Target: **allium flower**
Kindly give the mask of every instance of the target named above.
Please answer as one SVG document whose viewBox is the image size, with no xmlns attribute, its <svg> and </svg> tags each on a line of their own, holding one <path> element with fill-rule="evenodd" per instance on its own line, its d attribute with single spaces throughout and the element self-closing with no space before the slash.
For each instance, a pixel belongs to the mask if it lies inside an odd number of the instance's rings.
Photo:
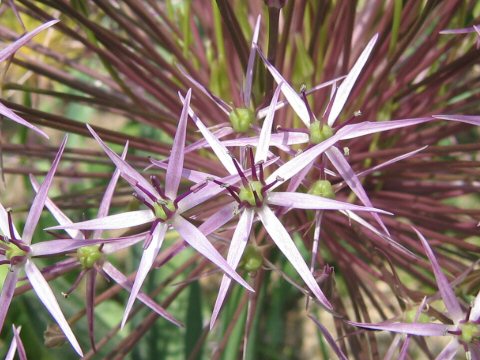
<svg viewBox="0 0 480 360">
<path fill-rule="evenodd" d="M 236 268 L 240 261 L 248 240 L 255 215 L 257 215 L 272 239 L 302 278 L 318 300 L 326 309 L 333 311 L 332 306 L 326 298 L 312 275 L 287 231 L 270 207 L 271 205 L 304 209 L 349 210 L 383 212 L 376 209 L 368 208 L 307 194 L 286 192 L 271 192 L 271 190 L 287 179 L 275 174 L 284 173 L 290 178 L 302 169 L 302 163 L 297 160 L 306 154 L 300 155 L 282 166 L 265 180 L 263 164 L 267 159 L 274 113 L 282 84 L 280 84 L 275 92 L 270 107 L 270 111 L 263 124 L 259 142 L 254 156 L 251 148 L 248 149 L 250 158 L 252 179 L 247 179 L 241 166 L 236 159 L 230 156 L 226 148 L 209 131 L 191 109 L 189 109 L 190 115 L 210 146 L 230 175 L 239 174 L 242 182 L 242 187 L 216 182 L 227 190 L 238 205 L 240 211 L 240 218 L 232 238 L 227 259 L 232 268 Z M 231 280 L 224 275 L 212 316 L 210 326 L 212 328 L 216 320 L 227 293 Z M 184 104 L 188 106 L 188 101 L 184 99 Z"/>
<path fill-rule="evenodd" d="M 22 236 L 18 233 L 13 224 L 10 212 L 0 205 L 0 229 L 4 235 L 0 237 L 1 243 L 1 264 L 10 264 L 10 269 L 4 282 L 0 297 L 0 328 L 2 328 L 19 277 L 19 273 L 23 269 L 31 285 L 40 299 L 57 323 L 77 353 L 82 355 L 82 351 L 48 284 L 37 267 L 32 260 L 33 257 L 57 254 L 59 250 L 54 241 L 49 241 L 31 244 L 33 234 L 40 217 L 51 184 L 66 143 L 68 137 L 65 137 L 49 170 L 33 201 L 26 220 Z"/>
<path fill-rule="evenodd" d="M 74 291 L 82 278 L 86 277 L 87 282 L 86 287 L 86 309 L 89 335 L 92 348 L 95 352 L 94 327 L 94 308 L 95 286 L 97 274 L 101 274 L 108 280 L 112 279 L 128 291 L 131 291 L 132 285 L 120 271 L 106 259 L 106 255 L 128 247 L 140 241 L 144 240 L 146 234 L 140 234 L 124 238 L 110 239 L 101 244 L 96 244 L 99 240 L 93 241 L 85 238 L 84 233 L 78 230 L 66 229 L 66 231 L 72 238 L 74 244 L 78 247 L 75 253 L 75 257 L 82 270 L 72 286 L 64 295 L 66 297 Z M 101 218 L 108 215 L 112 197 L 120 174 L 120 170 L 116 169 L 106 189 L 98 210 L 97 218 Z M 178 326 L 183 325 L 146 294 L 139 292 L 136 297 L 158 314 Z M 60 225 L 67 226 L 74 223 L 48 198 L 46 200 L 46 206 L 57 220 Z M 92 240 L 101 238 L 102 230 L 96 230 L 91 235 Z M 38 191 L 38 184 L 34 178 L 31 178 L 32 184 L 35 190 Z M 125 159 L 128 147 L 126 145 L 121 159 Z M 85 245 L 80 247 L 78 245 L 78 240 L 83 240 Z"/>
<path fill-rule="evenodd" d="M 480 291 L 473 302 L 473 306 L 467 311 L 463 311 L 462 307 L 455 294 L 448 280 L 442 271 L 440 266 L 434 254 L 427 241 L 424 237 L 417 229 L 413 228 L 421 241 L 423 247 L 432 266 L 438 288 L 442 299 L 445 305 L 447 313 L 447 317 L 452 321 L 453 325 L 436 323 L 420 322 L 415 321 L 407 323 L 399 322 L 386 322 L 373 324 L 348 321 L 349 324 L 367 329 L 380 330 L 419 336 L 445 336 L 450 335 L 454 337 L 445 347 L 437 357 L 437 359 L 453 359 L 459 348 L 464 347 L 470 359 L 480 359 Z"/>
<path fill-rule="evenodd" d="M 0 51 L 0 63 L 1 63 L 15 55 L 15 52 L 27 43 L 35 36 L 42 31 L 46 29 L 59 22 L 59 20 L 51 20 L 41 25 L 32 31 L 25 34 L 17 40 L 6 47 Z M 47 134 L 21 117 L 15 113 L 10 109 L 1 103 L 0 104 L 0 114 L 18 123 L 31 129 L 40 134 L 48 139 L 49 138 Z"/>
<path fill-rule="evenodd" d="M 165 190 L 161 188 L 159 181 L 156 177 L 151 177 L 152 186 L 142 176 L 107 146 L 103 142 L 91 127 L 87 125 L 90 131 L 106 153 L 118 168 L 122 177 L 136 190 L 135 196 L 150 209 L 130 212 L 104 217 L 69 225 L 60 225 L 49 229 L 68 229 L 101 230 L 126 228 L 152 222 L 150 233 L 147 237 L 144 250 L 137 274 L 126 308 L 122 322 L 122 328 L 127 319 L 136 297 L 159 251 L 169 226 L 177 230 L 187 243 L 219 267 L 228 275 L 250 291 L 254 291 L 228 264 L 209 241 L 204 234 L 182 216 L 181 214 L 198 204 L 198 199 L 208 198 L 216 194 L 219 190 L 209 193 L 206 188 L 198 197 L 195 193 L 204 184 L 192 188 L 188 191 L 178 196 L 177 195 L 183 169 L 185 136 L 191 92 L 189 91 L 186 96 L 185 104 L 181 114 L 179 123 L 166 173 Z"/>
</svg>

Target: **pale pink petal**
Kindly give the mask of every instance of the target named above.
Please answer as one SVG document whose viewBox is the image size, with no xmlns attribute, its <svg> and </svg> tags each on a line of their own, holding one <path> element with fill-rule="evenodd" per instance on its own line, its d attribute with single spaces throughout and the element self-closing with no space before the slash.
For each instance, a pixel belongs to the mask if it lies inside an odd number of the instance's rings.
<svg viewBox="0 0 480 360">
<path fill-rule="evenodd" d="M 35 36 L 42 31 L 55 24 L 61 20 L 54 19 L 56 20 L 51 20 L 39 26 L 33 30 L 25 34 L 18 39 L 14 42 L 10 44 L 0 51 L 0 62 L 2 62 L 13 55 L 14 53 L 27 43 Z"/>
<path fill-rule="evenodd" d="M 290 86 L 286 80 L 274 66 L 268 61 L 259 48 L 257 48 L 259 54 L 265 64 L 265 65 L 278 85 L 283 84 L 281 88 L 282 92 L 292 108 L 299 117 L 303 122 L 307 128 L 310 126 L 310 116 L 306 105 L 303 100 L 294 89 Z"/>
<path fill-rule="evenodd" d="M 341 76 L 329 81 L 320 84 L 315 86 L 312 88 L 306 91 L 306 95 L 309 95 L 319 90 L 329 86 L 345 78 L 347 76 Z M 257 118 L 260 119 L 264 118 L 267 114 L 269 110 L 269 107 L 265 107 L 257 111 Z M 289 103 L 288 98 L 287 100 L 279 101 L 275 107 L 275 111 L 276 111 L 282 108 Z"/>
<path fill-rule="evenodd" d="M 227 261 L 231 268 L 236 269 L 240 261 L 248 241 L 253 221 L 254 211 L 250 209 L 245 209 L 242 213 L 239 220 L 232 238 L 227 257 Z M 216 321 L 226 296 L 231 282 L 231 280 L 228 276 L 224 275 L 219 290 L 210 322 L 210 329 L 212 329 Z"/>
<path fill-rule="evenodd" d="M 49 139 L 49 136 L 43 131 L 18 115 L 0 102 L 0 114 L 24 126 L 33 130 L 48 139 Z"/>
<path fill-rule="evenodd" d="M 209 174 L 194 170 L 183 168 L 181 172 L 181 177 L 182 177 L 196 183 L 201 183 L 205 181 L 209 178 L 218 178 Z M 168 165 L 167 163 L 150 158 L 150 162 L 157 167 L 161 169 L 167 169 Z"/>
<path fill-rule="evenodd" d="M 291 207 L 301 209 L 326 210 L 345 210 L 360 211 L 375 212 L 391 214 L 383 210 L 370 207 L 366 207 L 352 204 L 322 197 L 304 193 L 291 192 L 270 192 L 267 199 L 268 203 L 274 205 L 285 207 Z"/>
<path fill-rule="evenodd" d="M 465 123 L 477 126 L 480 126 L 480 116 L 470 115 L 433 115 L 434 118 L 439 119 L 451 121 L 456 121 Z"/>
<path fill-rule="evenodd" d="M 354 65 L 350 71 L 346 78 L 341 84 L 338 89 L 327 120 L 329 126 L 332 126 L 342 110 L 356 82 L 356 81 L 365 65 L 375 45 L 378 38 L 378 34 L 375 34 L 373 38 L 369 42 L 365 48 L 362 52 Z"/>
<path fill-rule="evenodd" d="M 208 142 L 210 146 L 222 164 L 228 172 L 232 175 L 237 174 L 237 172 L 230 155 L 227 149 L 207 128 L 189 106 L 189 114 L 207 142 Z M 182 103 L 185 103 L 185 101 L 181 95 L 180 96 Z"/>
<path fill-rule="evenodd" d="M 57 153 L 48 172 L 33 201 L 28 214 L 25 224 L 22 236 L 22 241 L 26 244 L 30 244 L 32 239 L 33 234 L 38 222 L 44 207 L 52 181 L 65 147 L 68 138 L 67 134 L 63 140 Z"/>
<path fill-rule="evenodd" d="M 186 242 L 205 257 L 219 267 L 229 276 L 248 290 L 253 292 L 253 290 L 243 278 L 236 273 L 208 240 L 202 232 L 189 222 L 180 216 L 175 216 L 173 220 L 173 225 Z"/>
<path fill-rule="evenodd" d="M 224 137 L 233 133 L 235 133 L 234 132 L 233 128 L 227 125 L 223 125 L 225 126 L 216 130 L 212 130 L 212 128 L 210 128 L 210 130 L 214 136 L 218 139 L 220 139 Z M 208 142 L 204 139 L 202 137 L 202 139 L 195 142 L 185 147 L 185 153 L 188 153 L 202 148 L 209 147 L 209 146 Z"/>
<path fill-rule="evenodd" d="M 122 242 L 122 238 L 111 238 L 107 239 L 89 239 L 87 244 L 85 239 L 74 240 L 72 239 L 61 239 L 45 241 L 33 244 L 31 247 L 31 252 L 30 254 L 32 257 L 56 255 L 72 252 L 87 245 L 97 245 L 111 243 Z"/>
<path fill-rule="evenodd" d="M 198 229 L 206 236 L 214 232 L 233 218 L 235 214 L 235 210 L 239 205 L 235 202 L 231 202 L 224 206 L 200 225 Z"/>
<path fill-rule="evenodd" d="M 4 282 L 2 288 L 0 296 L 0 332 L 3 327 L 4 322 L 14 293 L 18 278 L 18 273 L 19 275 L 20 268 L 16 266 L 12 266 L 10 270 L 8 271 Z"/>
<path fill-rule="evenodd" d="M 254 159 L 255 163 L 262 161 L 266 161 L 270 144 L 271 133 L 272 131 L 273 120 L 275 112 L 275 107 L 279 97 L 280 91 L 282 87 L 283 83 L 280 83 L 277 87 L 275 91 L 269 108 L 270 110 L 265 119 L 263 123 Z"/>
<path fill-rule="evenodd" d="M 182 74 L 183 75 L 198 89 L 208 97 L 227 115 L 232 111 L 232 107 L 220 98 L 216 96 L 209 90 L 203 85 L 190 76 L 181 66 L 177 66 L 177 67 Z"/>
<path fill-rule="evenodd" d="M 277 187 L 295 175 L 317 158 L 322 153 L 332 146 L 344 136 L 357 129 L 363 126 L 357 124 L 357 127 L 353 126 L 347 130 L 339 131 L 334 135 L 328 139 L 318 144 L 298 155 L 281 166 L 267 178 L 266 182 L 270 183 L 277 179 L 282 179 L 273 188 Z"/>
<path fill-rule="evenodd" d="M 190 104 L 191 94 L 191 89 L 189 89 L 185 98 L 179 122 L 177 128 L 166 173 L 165 188 L 166 196 L 173 200 L 176 197 L 181 179 L 181 176 L 184 163 L 184 151 L 186 136 L 186 131 L 188 116 L 188 109 Z"/>
<path fill-rule="evenodd" d="M 132 187 L 136 186 L 137 182 L 145 189 L 156 196 L 160 197 L 157 192 L 151 184 L 140 174 L 124 160 L 120 157 L 105 144 L 93 129 L 88 123 L 86 126 L 94 138 L 95 138 L 106 154 L 120 171 L 122 176 Z"/>
<path fill-rule="evenodd" d="M 450 360 L 454 359 L 457 352 L 460 347 L 460 343 L 459 345 L 457 338 L 454 338 L 447 344 L 441 352 L 435 359 L 436 360 Z"/>
<path fill-rule="evenodd" d="M 169 321 L 178 326 L 183 326 L 181 322 L 176 319 L 169 313 L 163 308 L 159 305 L 151 298 L 143 292 L 138 292 L 137 298 L 151 309 L 164 318 Z M 123 273 L 122 273 L 109 262 L 108 261 L 104 263 L 102 268 L 105 273 L 117 283 L 125 289 L 125 290 L 130 291 L 132 290 L 132 284 Z"/>
<path fill-rule="evenodd" d="M 155 216 L 151 210 L 138 210 L 128 212 L 85 221 L 72 224 L 60 225 L 48 228 L 46 230 L 74 229 L 87 230 L 104 230 L 121 229 L 131 227 L 148 223 L 154 220 Z"/>
<path fill-rule="evenodd" d="M 283 225 L 268 206 L 264 206 L 256 211 L 265 228 L 272 239 L 304 281 L 309 288 L 322 305 L 329 311 L 333 311 L 332 306 L 323 293 L 320 288 L 290 236 Z"/>
<path fill-rule="evenodd" d="M 421 241 L 423 247 L 432 266 L 436 281 L 437 285 L 450 318 L 456 325 L 461 320 L 463 320 L 464 316 L 463 312 L 456 296 L 446 277 L 442 271 L 440 266 L 434 254 L 427 241 L 424 237 L 416 228 L 412 227 Z"/>
<path fill-rule="evenodd" d="M 133 305 L 143 283 L 155 260 L 155 259 L 159 252 L 165 236 L 168 226 L 166 223 L 159 223 L 154 229 L 151 242 L 148 247 L 144 250 L 142 256 L 135 279 L 125 310 L 121 325 L 121 328 L 123 328 L 127 320 Z"/>
<path fill-rule="evenodd" d="M 250 107 L 251 99 L 251 92 L 253 80 L 253 73 L 255 61 L 255 54 L 258 41 L 260 26 L 261 19 L 261 15 L 258 15 L 255 26 L 253 34 L 249 56 L 247 66 L 245 83 L 243 95 L 243 99 L 245 107 Z"/>
<path fill-rule="evenodd" d="M 308 315 L 311 320 L 313 320 L 317 327 L 321 330 L 322 334 L 327 341 L 331 347 L 332 349 L 340 360 L 349 360 L 337 344 L 335 340 L 329 332 L 326 327 L 321 324 L 319 320 L 318 320 L 314 317 L 310 315 Z"/>
<path fill-rule="evenodd" d="M 306 143 L 309 142 L 309 135 L 305 133 L 297 132 L 281 132 L 279 133 L 271 134 L 270 142 L 270 146 L 276 146 L 276 147 Z M 259 137 L 252 137 L 248 138 L 241 138 L 229 140 L 222 141 L 222 144 L 227 147 L 240 147 L 249 145 L 253 146 L 257 146 L 259 142 Z"/>
<path fill-rule="evenodd" d="M 68 225 L 73 223 L 56 205 L 51 199 L 47 197 L 45 203 L 45 205 L 61 226 L 62 225 Z M 71 229 L 65 229 L 71 238 L 76 239 L 84 239 L 83 233 L 77 230 Z M 29 179 L 34 190 L 37 194 L 40 186 L 37 180 L 30 174 Z"/>
<path fill-rule="evenodd" d="M 455 326 L 436 323 L 408 323 L 394 322 L 372 323 L 363 323 L 359 322 L 345 321 L 351 325 L 367 329 L 376 330 L 415 335 L 422 336 L 444 336 L 449 335 L 448 331 L 455 329 Z"/>
<path fill-rule="evenodd" d="M 346 125 L 341 129 L 345 131 L 349 131 L 351 127 L 356 127 L 356 130 L 349 132 L 340 138 L 343 140 L 350 139 L 372 134 L 392 130 L 420 124 L 429 122 L 435 120 L 432 118 L 412 118 L 410 119 L 394 120 L 375 122 L 369 122 L 367 121 L 356 124 Z"/>
<path fill-rule="evenodd" d="M 364 205 L 368 207 L 373 207 L 373 206 L 361 182 L 358 178 L 346 159 L 340 150 L 337 147 L 333 146 L 325 152 L 325 153 L 330 161 L 347 184 L 350 188 L 357 196 Z M 386 234 L 390 235 L 388 230 L 378 214 L 372 213 L 372 215 L 377 222 L 381 227 Z"/>
<path fill-rule="evenodd" d="M 83 357 L 83 353 L 69 325 L 62 312 L 54 295 L 47 282 L 37 268 L 29 258 L 25 264 L 25 272 L 32 287 L 41 301 L 55 320 L 76 352 Z"/>
<path fill-rule="evenodd" d="M 476 322 L 480 320 L 480 290 L 474 300 L 473 305 L 470 312 L 469 319 L 470 322 Z"/>
</svg>

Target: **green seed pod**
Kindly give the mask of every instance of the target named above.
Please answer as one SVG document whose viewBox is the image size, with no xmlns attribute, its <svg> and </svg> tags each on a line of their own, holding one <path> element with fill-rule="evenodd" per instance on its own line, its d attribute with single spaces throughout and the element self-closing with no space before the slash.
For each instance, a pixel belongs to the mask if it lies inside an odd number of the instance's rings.
<svg viewBox="0 0 480 360">
<path fill-rule="evenodd" d="M 238 133 L 243 133 L 247 132 L 250 128 L 251 124 L 255 121 L 255 112 L 248 108 L 236 108 L 230 112 L 229 116 L 230 122 L 234 130 Z"/>
<path fill-rule="evenodd" d="M 332 184 L 327 180 L 317 180 L 312 186 L 308 192 L 309 194 L 324 197 L 324 198 L 335 199 L 335 193 L 333 189 Z"/>
<path fill-rule="evenodd" d="M 334 133 L 332 128 L 328 125 L 327 124 L 323 125 L 318 121 L 314 121 L 310 126 L 310 132 L 309 137 L 311 145 L 312 144 L 317 144 L 322 142 L 331 137 Z"/>
<path fill-rule="evenodd" d="M 103 254 L 100 249 L 100 245 L 92 245 L 90 246 L 85 246 L 77 250 L 77 257 L 83 269 L 90 269 L 99 261 L 103 259 Z"/>
</svg>

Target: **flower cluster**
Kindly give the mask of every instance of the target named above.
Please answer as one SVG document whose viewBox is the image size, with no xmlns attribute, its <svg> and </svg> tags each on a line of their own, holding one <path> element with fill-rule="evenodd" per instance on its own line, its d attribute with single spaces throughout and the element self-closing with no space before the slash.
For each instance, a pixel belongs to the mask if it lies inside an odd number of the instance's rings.
<svg viewBox="0 0 480 360">
<path fill-rule="evenodd" d="M 32 289 L 55 322 L 45 333 L 45 344 L 50 347 L 68 342 L 79 357 L 123 358 L 154 325 L 159 315 L 168 326 L 185 329 L 186 356 L 200 359 L 209 332 L 221 338 L 211 351 L 214 357 L 275 358 L 262 352 L 256 343 L 275 345 L 268 337 L 281 330 L 274 327 L 275 315 L 281 308 L 287 315 L 303 299 L 307 315 L 302 320 L 318 329 L 331 348 L 328 351 L 343 359 L 371 351 L 372 359 L 379 357 L 378 341 L 363 329 L 396 333 L 385 356 L 403 358 L 412 350 L 412 337 L 427 356 L 433 355 L 422 337 L 430 339 L 441 335 L 452 338 L 437 358 L 452 359 L 460 348 L 472 359 L 480 359 L 480 295 L 477 267 L 478 251 L 478 209 L 464 209 L 459 199 L 476 199 L 478 163 L 473 152 L 479 150 L 476 141 L 463 140 L 458 134 L 477 139 L 480 116 L 466 114 L 480 109 L 469 97 L 473 91 L 464 89 L 478 80 L 470 78 L 449 91 L 438 79 L 455 80 L 466 74 L 455 68 L 471 62 L 475 50 L 461 57 L 458 63 L 448 61 L 425 39 L 426 46 L 415 44 L 413 52 L 403 52 L 411 39 L 408 25 L 421 27 L 425 17 L 418 17 L 418 23 L 399 24 L 402 14 L 415 14 L 415 4 L 394 2 L 393 29 L 388 40 L 382 27 L 367 34 L 360 30 L 340 32 L 341 45 L 327 44 L 330 30 L 335 34 L 336 20 L 321 26 L 323 13 L 333 11 L 336 16 L 354 16 L 346 10 L 352 5 L 340 0 L 339 5 L 310 4 L 307 0 L 301 13 L 290 1 L 265 1 L 249 8 L 267 11 L 268 21 L 256 14 L 241 21 L 228 1 L 212 2 L 212 13 L 188 1 L 183 13 L 173 5 L 170 11 L 155 3 L 95 1 L 77 5 L 52 0 L 50 6 L 69 19 L 47 21 L 47 11 L 28 0 L 11 9 L 19 20 L 20 14 L 32 14 L 44 23 L 10 43 L 0 51 L 0 62 L 26 67 L 34 73 L 62 81 L 69 90 L 30 88 L 32 92 L 95 107 L 95 115 L 86 119 L 87 124 L 1 98 L 0 114 L 31 130 L 36 142 L 41 134 L 42 149 L 36 156 L 50 158 L 53 134 L 38 125 L 85 135 L 94 146 L 68 145 L 66 134 L 40 183 L 30 170 L 27 172 L 34 195 L 20 235 L 14 223 L 17 212 L 0 204 L 0 264 L 7 268 L 0 295 L 0 330 L 12 323 L 14 336 L 7 357 L 12 359 L 16 348 L 22 360 L 31 350 L 15 324 L 15 297 Z M 82 165 L 114 167 L 114 171 L 94 174 L 109 180 L 105 187 L 76 191 L 71 182 L 63 186 L 70 194 L 48 197 L 56 175 L 68 160 L 74 163 L 60 175 L 81 179 Z M 105 71 L 97 71 L 91 63 L 69 60 L 54 44 L 30 44 L 33 38 L 55 28 L 96 54 Z M 99 306 L 107 300 L 121 306 L 122 318 L 117 327 L 98 341 Z M 434 35 L 478 32 L 478 27 L 442 31 L 451 17 L 446 9 L 425 9 L 425 15 L 448 15 L 448 19 L 434 23 Z M 103 111 L 127 119 L 134 126 L 120 131 L 107 130 L 108 120 L 98 123 Z M 66 317 L 62 309 L 81 287 L 85 287 L 84 305 L 75 316 Z M 287 47 L 288 29 L 300 27 L 302 16 L 308 20 L 311 35 L 305 39 L 293 33 L 295 46 Z M 90 20 L 89 7 L 102 19 L 115 22 L 127 32 L 118 34 Z M 25 55 L 25 61 L 14 54 L 27 45 L 48 58 L 42 62 Z M 215 30 L 218 58 L 201 42 Z M 7 146 L 7 153 L 28 154 L 36 148 Z M 296 52 L 293 74 L 285 64 L 289 52 Z M 118 346 L 109 341 L 122 329 L 134 330 L 118 340 Z M 326 72 L 320 78 L 307 69 L 321 64 Z M 73 74 L 84 73 L 94 84 L 73 80 Z M 445 95 L 439 106 L 428 107 L 429 98 Z M 59 291 L 55 278 L 68 279 L 68 288 Z M 183 36 L 171 19 L 178 15 L 183 22 Z M 362 14 L 367 20 L 376 10 L 364 7 Z M 48 61 L 64 63 L 72 68 L 58 69 Z M 438 288 L 439 293 L 426 297 L 425 288 Z M 44 208 L 50 221 L 41 232 Z M 186 310 L 182 291 L 191 290 Z M 144 305 L 152 311 L 139 320 Z M 0 39 L 12 34 L 0 27 Z M 208 65 L 210 78 L 198 70 Z M 86 317 L 86 331 L 77 322 Z M 147 134 L 152 127 L 159 140 Z M 208 309 L 208 325 L 201 319 Z M 125 146 L 122 152 L 108 143 Z M 389 70 L 400 75 L 394 82 Z M 418 53 L 430 49 L 423 60 Z M 446 314 L 435 301 L 442 300 Z M 107 288 L 98 278 L 113 284 Z M 227 50 L 237 55 L 228 60 Z M 117 293 L 124 288 L 129 298 Z M 474 39 L 464 40 L 475 48 Z M 56 293 L 66 298 L 59 303 Z M 175 34 L 177 42 L 165 35 Z M 99 208 L 93 217 L 90 208 Z M 462 284 L 469 288 L 460 294 Z"/>
</svg>

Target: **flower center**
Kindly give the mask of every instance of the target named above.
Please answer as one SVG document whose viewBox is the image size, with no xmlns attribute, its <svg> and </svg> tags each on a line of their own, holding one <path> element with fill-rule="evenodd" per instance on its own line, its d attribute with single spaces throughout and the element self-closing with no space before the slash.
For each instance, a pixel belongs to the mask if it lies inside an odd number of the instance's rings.
<svg viewBox="0 0 480 360">
<path fill-rule="evenodd" d="M 468 323 L 461 323 L 460 326 L 461 333 L 460 337 L 463 342 L 467 343 L 471 343 L 473 339 L 478 339 L 480 336 L 480 325 L 470 322 L 466 322 Z"/>
<path fill-rule="evenodd" d="M 257 203 L 263 203 L 263 197 L 262 192 L 263 184 L 259 181 L 249 181 L 248 186 L 241 187 L 238 195 L 239 199 L 243 202 L 247 202 L 250 206 L 254 207 L 257 206 Z"/>
<path fill-rule="evenodd" d="M 85 246 L 78 249 L 76 254 L 77 258 L 81 265 L 83 269 L 89 269 L 93 268 L 95 264 L 99 261 L 103 261 L 104 255 L 101 250 L 99 245 L 92 245 L 90 246 Z"/>
<path fill-rule="evenodd" d="M 311 144 L 317 144 L 322 142 L 333 136 L 334 132 L 332 128 L 328 125 L 327 124 L 323 124 L 322 125 L 320 121 L 315 121 L 311 123 L 309 130 L 309 139 Z"/>
<path fill-rule="evenodd" d="M 255 113 L 249 108 L 236 108 L 231 111 L 229 115 L 229 119 L 233 129 L 238 133 L 242 133 L 247 132 L 250 128 L 251 124 L 255 121 Z"/>
<path fill-rule="evenodd" d="M 331 199 L 335 199 L 335 193 L 333 189 L 332 184 L 327 180 L 317 180 L 312 186 L 309 190 L 308 193 L 312 195 L 318 196 Z"/>
<path fill-rule="evenodd" d="M 176 211 L 176 207 L 173 201 L 169 200 L 157 200 L 154 204 L 153 202 L 153 207 L 155 215 L 159 220 L 164 221 L 168 220 L 174 213 Z"/>
</svg>

